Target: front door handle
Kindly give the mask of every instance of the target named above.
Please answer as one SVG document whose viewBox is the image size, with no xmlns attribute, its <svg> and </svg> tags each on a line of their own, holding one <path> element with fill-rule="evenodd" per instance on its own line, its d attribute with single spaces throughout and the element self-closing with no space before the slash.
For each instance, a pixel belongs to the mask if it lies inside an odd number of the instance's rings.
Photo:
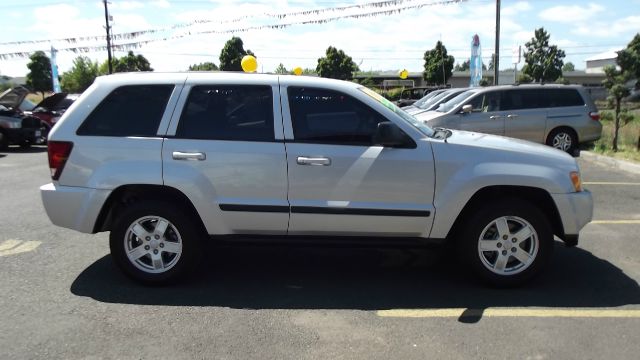
<svg viewBox="0 0 640 360">
<path fill-rule="evenodd" d="M 502 116 L 500 115 L 493 115 L 489 117 L 491 120 L 502 118 Z"/>
<path fill-rule="evenodd" d="M 171 153 L 174 160 L 197 160 L 201 161 L 206 160 L 206 154 L 203 152 L 191 152 L 175 151 Z"/>
<path fill-rule="evenodd" d="M 512 119 L 516 118 L 519 116 L 516 114 L 509 114 L 507 117 L 507 118 Z"/>
<path fill-rule="evenodd" d="M 297 159 L 297 164 L 302 165 L 326 166 L 332 165 L 331 164 L 331 159 L 326 157 L 316 157 L 298 156 Z"/>
</svg>

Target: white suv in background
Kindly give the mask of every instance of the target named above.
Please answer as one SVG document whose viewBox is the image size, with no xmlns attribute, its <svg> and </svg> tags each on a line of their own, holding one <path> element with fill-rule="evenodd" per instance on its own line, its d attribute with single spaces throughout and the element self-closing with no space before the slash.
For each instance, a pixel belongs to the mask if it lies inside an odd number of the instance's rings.
<svg viewBox="0 0 640 360">
<path fill-rule="evenodd" d="M 495 285 L 517 285 L 541 271 L 553 251 L 555 234 L 570 246 L 577 245 L 579 230 L 592 219 L 592 194 L 582 189 L 577 162 L 564 152 L 530 142 L 469 132 L 431 129 L 370 90 L 353 83 L 321 78 L 231 73 L 135 73 L 100 77 L 70 108 L 52 130 L 49 139 L 49 161 L 53 182 L 40 188 L 44 205 L 53 224 L 87 233 L 110 231 L 110 249 L 116 264 L 131 278 L 148 283 L 162 283 L 176 280 L 197 264 L 202 241 L 282 240 L 327 242 L 384 243 L 410 246 L 454 241 L 462 261 L 477 275 Z"/>
</svg>

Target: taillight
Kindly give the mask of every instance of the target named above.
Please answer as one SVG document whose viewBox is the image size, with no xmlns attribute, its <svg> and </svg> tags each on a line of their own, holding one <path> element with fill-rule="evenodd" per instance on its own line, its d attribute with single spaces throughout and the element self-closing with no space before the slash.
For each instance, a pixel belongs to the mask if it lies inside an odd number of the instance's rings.
<svg viewBox="0 0 640 360">
<path fill-rule="evenodd" d="M 600 120 L 600 116 L 599 112 L 589 112 L 589 115 L 592 120 L 598 121 Z"/>
<path fill-rule="evenodd" d="M 62 172 L 64 167 L 73 147 L 73 142 L 52 141 L 48 141 L 48 157 L 52 180 L 58 180 Z"/>
</svg>

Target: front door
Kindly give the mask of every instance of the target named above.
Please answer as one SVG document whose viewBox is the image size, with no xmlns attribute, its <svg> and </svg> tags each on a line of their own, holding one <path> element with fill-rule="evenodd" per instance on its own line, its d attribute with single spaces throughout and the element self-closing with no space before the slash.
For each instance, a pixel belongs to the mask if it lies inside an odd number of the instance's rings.
<svg viewBox="0 0 640 360">
<path fill-rule="evenodd" d="M 497 135 L 504 135 L 504 129 L 507 113 L 501 110 L 501 100 L 499 91 L 492 91 L 479 94 L 470 99 L 465 105 L 471 105 L 473 110 L 469 113 L 464 113 L 458 114 L 458 123 L 456 128 L 461 130 L 478 132 Z"/>
<path fill-rule="evenodd" d="M 291 207 L 289 235 L 319 235 L 326 234 L 352 236 L 428 236 L 433 217 L 434 166 L 430 143 L 418 140 L 414 148 L 393 148 L 374 145 L 372 140 L 379 122 L 390 121 L 368 105 L 347 94 L 332 90 L 291 86 L 280 88 L 283 101 L 283 120 L 292 125 L 293 139 L 286 139 L 287 157 L 289 176 L 289 200 Z"/>
</svg>

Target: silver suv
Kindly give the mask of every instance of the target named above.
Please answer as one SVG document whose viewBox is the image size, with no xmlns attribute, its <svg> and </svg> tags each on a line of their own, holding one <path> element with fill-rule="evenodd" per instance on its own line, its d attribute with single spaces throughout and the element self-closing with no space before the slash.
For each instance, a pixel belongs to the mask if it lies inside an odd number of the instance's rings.
<svg viewBox="0 0 640 360">
<path fill-rule="evenodd" d="M 421 120 L 428 121 L 429 126 L 451 128 L 507 136 L 545 144 L 572 154 L 575 152 L 579 143 L 595 141 L 601 137 L 602 127 L 599 113 L 589 94 L 582 86 L 572 85 L 522 85 L 516 86 L 509 85 L 474 89 L 461 94 L 444 104 L 433 112 L 416 115 Z"/>
<path fill-rule="evenodd" d="M 130 278 L 151 284 L 176 280 L 197 264 L 203 240 L 232 241 L 301 241 L 409 245 L 451 242 L 472 273 L 496 285 L 518 285 L 541 270 L 553 251 L 555 234 L 570 246 L 577 245 L 579 230 L 592 219 L 592 194 L 582 189 L 577 162 L 565 153 L 538 144 L 468 132 L 431 129 L 374 92 L 353 83 L 320 78 L 228 73 L 150 73 L 101 76 L 72 106 L 50 132 L 48 152 L 52 183 L 40 187 L 47 214 L 54 224 L 86 233 L 109 231 L 112 259 Z"/>
</svg>

